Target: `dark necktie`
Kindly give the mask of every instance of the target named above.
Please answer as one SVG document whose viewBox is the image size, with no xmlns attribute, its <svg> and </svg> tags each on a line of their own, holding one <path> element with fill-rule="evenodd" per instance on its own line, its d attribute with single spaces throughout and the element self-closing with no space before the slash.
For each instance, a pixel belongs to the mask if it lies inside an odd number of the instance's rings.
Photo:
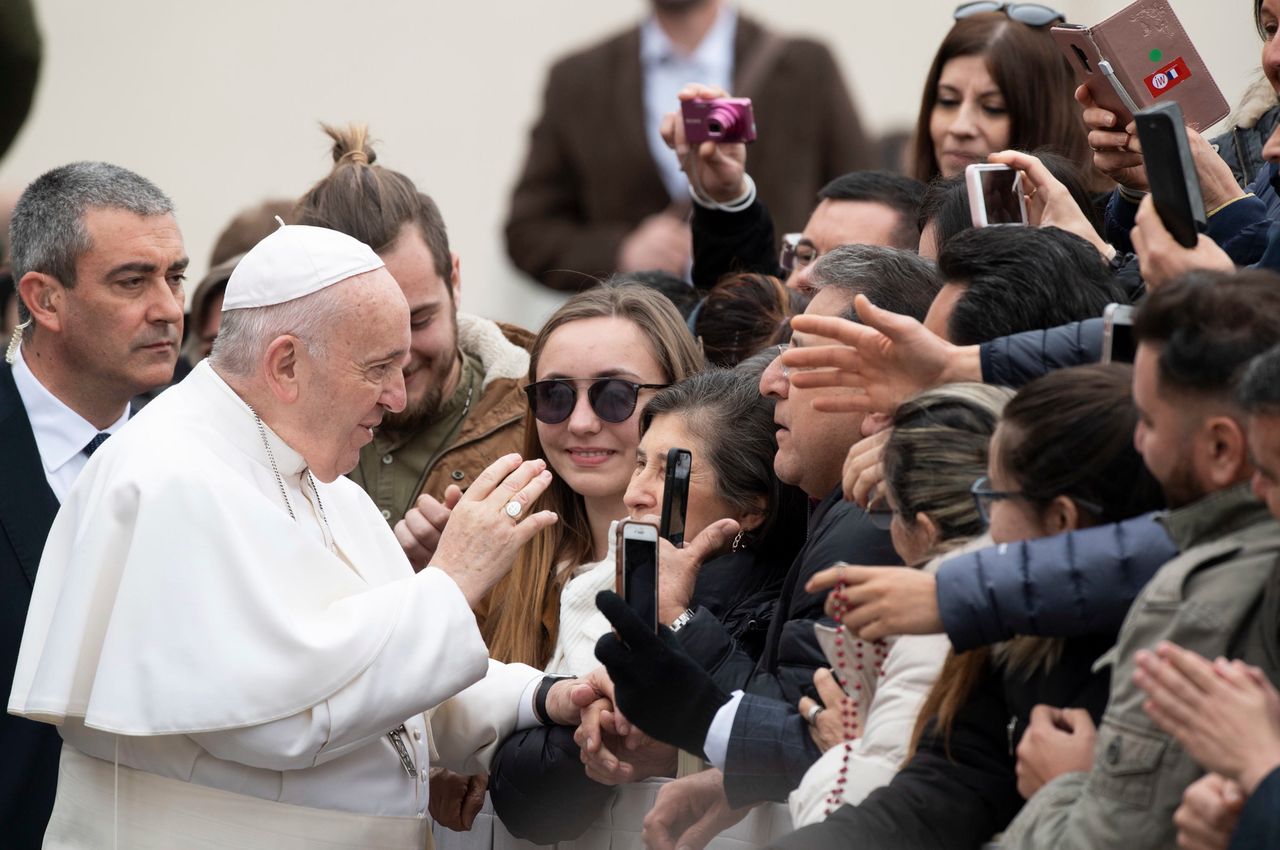
<svg viewBox="0 0 1280 850">
<path fill-rule="evenodd" d="M 102 432 L 95 435 L 82 451 L 87 457 L 91 457 L 94 453 L 107 439 L 111 434 Z"/>
</svg>

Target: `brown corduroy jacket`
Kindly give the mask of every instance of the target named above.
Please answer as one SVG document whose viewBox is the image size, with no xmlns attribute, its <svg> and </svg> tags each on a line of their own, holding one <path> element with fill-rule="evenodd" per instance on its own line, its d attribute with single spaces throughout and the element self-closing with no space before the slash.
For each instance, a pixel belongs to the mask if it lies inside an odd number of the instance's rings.
<svg viewBox="0 0 1280 850">
<path fill-rule="evenodd" d="M 505 231 L 509 253 L 516 266 L 552 288 L 576 292 L 613 271 L 621 242 L 644 218 L 673 205 L 646 142 L 639 27 L 556 62 L 549 73 L 542 114 L 533 128 L 527 161 L 516 186 Z M 735 95 L 752 97 L 759 139 L 748 150 L 748 169 L 781 232 L 801 230 L 815 204 L 817 191 L 828 181 L 850 171 L 871 166 L 872 154 L 840 71 L 827 47 L 813 40 L 777 37 L 746 16 L 739 15 L 734 46 Z"/>
</svg>

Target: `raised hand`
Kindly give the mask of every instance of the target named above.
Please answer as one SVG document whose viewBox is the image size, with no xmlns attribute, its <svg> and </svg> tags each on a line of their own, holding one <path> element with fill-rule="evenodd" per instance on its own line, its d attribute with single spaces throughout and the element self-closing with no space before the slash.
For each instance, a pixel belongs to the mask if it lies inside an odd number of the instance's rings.
<svg viewBox="0 0 1280 850">
<path fill-rule="evenodd" d="M 413 506 L 395 526 L 394 533 L 415 571 L 420 571 L 429 563 L 434 554 L 453 508 L 462 497 L 462 490 L 456 485 L 449 485 L 445 493 L 445 499 L 443 503 L 428 494 L 420 495 Z"/>
<path fill-rule="evenodd" d="M 1134 227 L 1131 232 L 1131 240 L 1138 258 L 1143 279 L 1149 291 L 1154 291 L 1192 270 L 1212 270 L 1230 273 L 1236 270 L 1233 261 L 1210 237 L 1199 233 L 1196 247 L 1188 249 L 1177 242 L 1165 226 L 1156 209 L 1152 198 L 1148 195 L 1140 204 Z"/>
<path fill-rule="evenodd" d="M 1125 127 L 1118 126 L 1119 120 L 1115 114 L 1097 105 L 1087 87 L 1082 84 L 1075 92 L 1076 99 L 1084 108 L 1082 119 L 1089 130 L 1088 143 L 1093 151 L 1093 164 L 1096 169 L 1122 186 L 1137 191 L 1147 191 L 1149 187 L 1140 143 L 1136 134 L 1136 124 L 1132 123 Z"/>
<path fill-rule="evenodd" d="M 527 514 L 528 509 L 550 484 L 552 477 L 543 460 L 522 461 L 519 455 L 511 454 L 499 459 L 484 470 L 454 507 L 429 565 L 445 571 L 458 585 L 473 608 L 510 569 L 518 550 L 539 531 L 558 521 L 553 511 L 543 511 Z M 508 512 L 508 505 L 520 507 L 514 517 Z"/>
<path fill-rule="evenodd" d="M 1136 654 L 1135 684 L 1149 695 L 1144 709 L 1158 725 L 1175 738 L 1194 759 L 1206 769 L 1233 780 L 1248 794 L 1273 770 L 1280 766 L 1280 694 L 1261 671 L 1242 662 L 1219 658 L 1211 662 L 1197 654 L 1163 641 L 1154 653 L 1143 650 Z"/>
<path fill-rule="evenodd" d="M 875 307 L 864 295 L 855 296 L 855 304 L 861 324 L 835 317 L 800 315 L 790 320 L 794 331 L 840 340 L 844 345 L 791 348 L 782 353 L 782 365 L 794 370 L 788 379 L 799 388 L 850 387 L 861 390 L 861 394 L 817 397 L 812 403 L 816 410 L 830 412 L 875 412 L 891 414 L 902 402 L 924 390 L 952 381 L 981 381 L 979 346 L 957 347 L 934 334 L 915 319 Z"/>
<path fill-rule="evenodd" d="M 701 194 L 714 201 L 726 204 L 743 196 L 748 189 L 745 177 L 746 145 L 741 143 L 719 143 L 708 141 L 701 143 L 696 150 L 691 149 L 686 140 L 682 115 L 679 109 L 664 116 L 660 125 L 660 132 L 667 145 L 673 149 L 692 184 Z M 687 85 L 677 95 L 681 102 L 697 99 L 724 98 L 730 96 L 722 88 L 694 83 Z"/>
<path fill-rule="evenodd" d="M 839 615 L 847 630 L 863 640 L 873 641 L 896 635 L 941 633 L 943 628 L 936 596 L 936 577 L 924 571 L 899 567 L 867 567 L 836 565 L 814 575 L 806 585 L 806 591 L 815 594 L 841 584 L 845 586 L 828 594 L 825 604 L 826 615 L 833 617 Z"/>
</svg>

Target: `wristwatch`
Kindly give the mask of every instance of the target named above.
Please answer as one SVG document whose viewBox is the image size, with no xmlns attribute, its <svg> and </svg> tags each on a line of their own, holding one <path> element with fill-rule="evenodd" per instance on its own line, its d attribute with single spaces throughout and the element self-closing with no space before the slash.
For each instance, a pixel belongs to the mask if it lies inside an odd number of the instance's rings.
<svg viewBox="0 0 1280 850">
<path fill-rule="evenodd" d="M 679 632 L 686 624 L 692 620 L 695 615 L 695 611 L 691 608 L 687 608 L 671 623 L 670 628 L 673 633 Z"/>
<path fill-rule="evenodd" d="M 569 675 L 545 675 L 535 693 L 533 707 L 535 719 L 543 726 L 554 725 L 554 721 L 550 717 L 547 711 L 546 703 L 551 689 L 555 683 L 567 679 L 575 678 Z"/>
</svg>

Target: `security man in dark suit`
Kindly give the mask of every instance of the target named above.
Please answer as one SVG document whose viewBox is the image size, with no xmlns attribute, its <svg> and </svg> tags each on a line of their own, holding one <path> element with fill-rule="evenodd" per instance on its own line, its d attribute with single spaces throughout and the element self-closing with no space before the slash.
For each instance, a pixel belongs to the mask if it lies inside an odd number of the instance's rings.
<svg viewBox="0 0 1280 850">
<path fill-rule="evenodd" d="M 145 178 L 107 163 L 81 162 L 53 169 L 26 188 L 13 213 L 10 240 L 21 322 L 0 365 L 0 543 L 0 692 L 7 704 L 26 617 L 45 541 L 61 502 L 98 446 L 127 422 L 132 397 L 171 381 L 183 328 L 183 278 L 188 259 L 169 199 Z M 0 714 L 0 835 L 6 849 L 40 848 L 55 796 L 61 740 L 55 727 L 5 714 Z"/>
</svg>

